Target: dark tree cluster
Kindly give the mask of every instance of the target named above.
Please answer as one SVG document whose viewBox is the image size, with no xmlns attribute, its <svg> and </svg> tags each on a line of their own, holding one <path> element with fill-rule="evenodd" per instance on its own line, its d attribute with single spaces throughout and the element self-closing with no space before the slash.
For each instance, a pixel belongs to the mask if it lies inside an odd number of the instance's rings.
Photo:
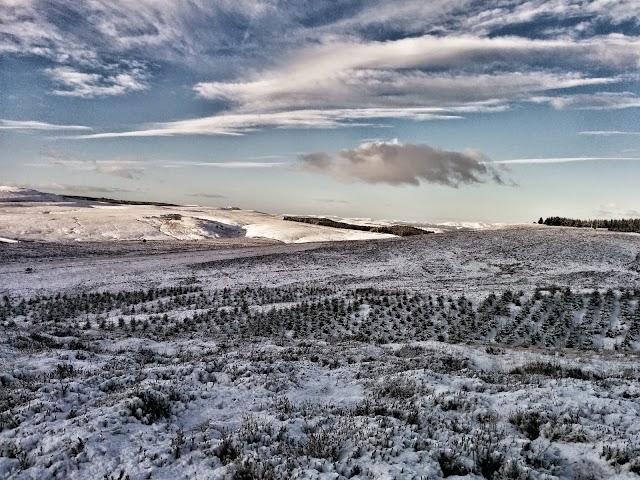
<svg viewBox="0 0 640 480">
<path fill-rule="evenodd" d="M 555 216 L 544 219 L 541 218 L 537 223 L 552 226 L 578 227 L 583 228 L 601 228 L 619 232 L 633 232 L 640 233 L 640 218 L 619 219 L 601 220 L 597 219 L 581 220 Z"/>
</svg>

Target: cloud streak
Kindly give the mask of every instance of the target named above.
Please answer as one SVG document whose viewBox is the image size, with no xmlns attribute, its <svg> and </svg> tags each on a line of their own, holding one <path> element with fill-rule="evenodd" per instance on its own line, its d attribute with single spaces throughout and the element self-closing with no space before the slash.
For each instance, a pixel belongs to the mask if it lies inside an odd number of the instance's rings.
<svg viewBox="0 0 640 480">
<path fill-rule="evenodd" d="M 136 157 L 123 156 L 107 160 L 85 160 L 76 158 L 74 155 L 60 150 L 52 149 L 48 149 L 43 155 L 47 160 L 47 162 L 31 164 L 31 166 L 42 167 L 57 167 L 79 172 L 94 172 L 118 177 L 131 180 L 140 178 L 145 174 L 144 161 Z"/>
<path fill-rule="evenodd" d="M 214 199 L 218 199 L 229 198 L 225 195 L 220 194 L 204 193 L 194 193 L 192 194 L 188 194 L 188 196 L 193 197 L 201 198 Z"/>
<path fill-rule="evenodd" d="M 571 109 L 590 110 L 617 110 L 629 108 L 640 108 L 640 97 L 631 92 L 599 92 L 594 94 L 582 94 L 551 96 L 534 96 L 529 100 L 534 103 L 547 103 L 557 110 Z"/>
<path fill-rule="evenodd" d="M 182 162 L 178 162 L 160 165 L 164 168 L 177 168 L 200 167 L 227 169 L 266 169 L 279 167 L 287 164 L 283 162 L 256 162 L 242 161 L 220 162 L 203 162 L 186 161 Z"/>
<path fill-rule="evenodd" d="M 487 162 L 488 165 L 525 165 L 548 164 L 573 163 L 578 162 L 607 161 L 640 161 L 640 157 L 551 157 L 549 158 L 526 158 L 518 159 L 502 160 Z"/>
<path fill-rule="evenodd" d="M 389 142 L 366 142 L 354 149 L 342 149 L 336 157 L 323 152 L 300 155 L 297 168 L 302 171 L 324 174 L 343 181 L 360 181 L 371 184 L 410 185 L 416 186 L 423 182 L 443 185 L 456 188 L 463 184 L 477 184 L 489 181 L 499 184 L 505 183 L 496 169 L 487 162 L 487 158 L 478 151 L 468 150 L 461 152 L 441 150 L 427 145 L 403 144 L 396 140 Z"/>
<path fill-rule="evenodd" d="M 632 131 L 628 131 L 606 130 L 602 130 L 600 131 L 584 131 L 578 132 L 579 135 L 590 136 L 636 136 L 640 135 L 640 132 Z"/>
<path fill-rule="evenodd" d="M 447 36 L 426 35 L 419 37 L 379 42 L 341 41 L 302 48 L 288 58 L 287 63 L 273 69 L 257 72 L 250 81 L 218 82 L 204 82 L 196 84 L 194 89 L 198 95 L 206 99 L 230 101 L 240 111 L 267 111 L 300 108 L 330 108 L 363 105 L 371 107 L 432 106 L 462 105 L 482 101 L 512 101 L 526 98 L 538 92 L 620 82 L 622 78 L 616 75 L 609 76 L 585 75 L 577 72 L 594 70 L 592 66 L 611 67 L 623 73 L 640 61 L 640 41 L 627 37 L 605 37 L 578 41 L 570 39 L 543 40 L 518 37 L 503 37 Z M 557 72 L 557 56 L 563 57 L 563 72 Z M 452 73 L 434 73 L 445 69 Z"/>
<path fill-rule="evenodd" d="M 77 139 L 97 139 L 127 137 L 144 137 L 190 135 L 241 135 L 258 129 L 271 127 L 280 128 L 334 128 L 348 126 L 375 126 L 374 120 L 394 118 L 420 121 L 433 120 L 453 120 L 462 118 L 459 113 L 473 111 L 495 111 L 504 108 L 498 106 L 478 104 L 478 105 L 447 109 L 441 108 L 380 108 L 358 109 L 338 109 L 326 110 L 312 109 L 266 113 L 262 112 L 248 113 L 228 113 L 207 117 L 173 122 L 157 123 L 145 129 L 121 132 L 109 132 L 69 137 Z"/>
<path fill-rule="evenodd" d="M 21 121 L 0 119 L 0 130 L 31 131 L 62 131 L 85 130 L 92 130 L 90 127 L 78 125 L 60 125 L 37 121 Z"/>
<path fill-rule="evenodd" d="M 636 218 L 640 217 L 640 211 L 633 209 L 623 209 L 618 206 L 615 202 L 608 202 L 608 203 L 601 205 L 596 212 L 596 216 L 602 218 Z"/>
</svg>

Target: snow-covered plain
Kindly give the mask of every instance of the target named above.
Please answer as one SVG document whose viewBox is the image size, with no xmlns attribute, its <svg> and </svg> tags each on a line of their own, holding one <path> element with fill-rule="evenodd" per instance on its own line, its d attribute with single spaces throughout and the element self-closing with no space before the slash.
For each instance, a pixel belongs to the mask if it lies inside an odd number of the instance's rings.
<svg viewBox="0 0 640 480">
<path fill-rule="evenodd" d="M 316 229 L 293 231 L 278 218 L 262 214 L 187 207 L 122 206 L 62 204 L 49 197 L 38 207 L 35 202 L 0 207 L 0 235 L 19 243 L 0 243 L 0 479 L 172 479 L 176 478 L 433 479 L 634 479 L 640 476 L 640 236 L 532 225 L 473 231 L 449 230 L 437 235 L 342 243 Z M 148 237 L 115 237 L 115 226 L 136 217 Z M 38 227 L 40 219 L 55 202 L 55 227 Z M 66 210 L 80 220 L 77 233 L 64 232 Z M 203 238 L 218 225 L 225 225 L 226 235 Z M 106 242 L 102 238 L 96 211 L 105 215 Z"/>
</svg>

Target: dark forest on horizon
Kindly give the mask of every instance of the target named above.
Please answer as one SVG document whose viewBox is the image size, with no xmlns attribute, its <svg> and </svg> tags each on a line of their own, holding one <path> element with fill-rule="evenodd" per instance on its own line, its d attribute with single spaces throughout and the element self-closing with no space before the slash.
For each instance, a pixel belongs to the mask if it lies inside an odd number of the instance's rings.
<svg viewBox="0 0 640 480">
<path fill-rule="evenodd" d="M 611 231 L 624 232 L 631 232 L 640 233 L 640 218 L 618 219 L 610 219 L 606 220 L 594 219 L 583 220 L 554 216 L 544 219 L 541 217 L 537 223 L 552 226 L 578 227 L 583 228 L 604 228 Z"/>
</svg>

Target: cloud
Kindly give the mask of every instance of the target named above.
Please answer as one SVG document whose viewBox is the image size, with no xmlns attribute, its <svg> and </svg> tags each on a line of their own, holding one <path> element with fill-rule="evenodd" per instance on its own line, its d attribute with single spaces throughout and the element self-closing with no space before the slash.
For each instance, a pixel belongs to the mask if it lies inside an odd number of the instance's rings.
<svg viewBox="0 0 640 480">
<path fill-rule="evenodd" d="M 438 184 L 454 187 L 464 184 L 484 183 L 490 181 L 500 184 L 504 183 L 497 170 L 487 163 L 487 158 L 478 151 L 468 150 L 461 152 L 442 150 L 425 145 L 403 144 L 396 140 L 389 142 L 374 142 L 364 143 L 354 149 L 343 149 L 335 157 L 323 152 L 300 155 L 298 169 L 304 171 L 329 175 L 344 181 L 361 181 L 373 184 L 384 183 L 392 185 L 418 185 L 422 182 Z"/>
<path fill-rule="evenodd" d="M 88 194 L 86 193 L 102 194 L 125 193 L 133 193 L 133 190 L 125 189 L 118 187 L 103 187 L 87 185 L 73 185 L 63 184 L 50 188 L 55 188 L 63 193 L 81 193 Z"/>
<path fill-rule="evenodd" d="M 107 160 L 87 160 L 79 159 L 70 153 L 51 148 L 42 154 L 47 160 L 46 162 L 33 164 L 31 166 L 48 167 L 59 167 L 74 171 L 89 172 L 93 172 L 115 176 L 126 179 L 137 179 L 143 176 L 145 170 L 143 166 L 145 162 L 137 157 L 122 156 Z"/>
<path fill-rule="evenodd" d="M 620 207 L 614 202 L 608 202 L 608 203 L 600 205 L 599 209 L 596 212 L 596 216 L 602 218 L 636 218 L 640 217 L 640 211 L 632 209 L 625 209 Z"/>
<path fill-rule="evenodd" d="M 77 125 L 60 125 L 37 121 L 21 121 L 0 119 L 0 130 L 12 130 L 28 132 L 31 131 L 61 131 L 84 130 L 92 130 L 90 127 Z"/>
<path fill-rule="evenodd" d="M 344 205 L 349 204 L 349 202 L 345 200 L 329 198 L 315 198 L 314 201 L 325 204 L 337 204 Z"/>
<path fill-rule="evenodd" d="M 374 120 L 407 118 L 416 121 L 460 118 L 474 112 L 497 112 L 534 97 L 555 108 L 625 108 L 639 106 L 637 98 L 580 97 L 567 89 L 605 87 L 631 79 L 640 65 L 640 40 L 629 25 L 636 25 L 640 9 L 634 0 L 576 2 L 572 0 L 491 0 L 476 2 L 469 0 L 373 0 L 366 2 L 342 2 L 337 7 L 334 0 L 290 3 L 273 0 L 199 0 L 181 3 L 167 0 L 93 0 L 89 2 L 71 2 L 67 0 L 4 0 L 0 9 L 0 54 L 44 57 L 49 68 L 45 69 L 55 95 L 85 99 L 119 96 L 150 90 L 155 66 L 169 64 L 177 79 L 187 71 L 196 72 L 193 89 L 197 97 L 215 101 L 215 107 L 225 111 L 217 116 L 137 127 L 134 131 L 109 131 L 85 138 L 143 137 L 181 135 L 239 135 L 263 128 L 335 128 L 353 125 L 374 125 Z"/>
<path fill-rule="evenodd" d="M 626 37 L 606 37 L 578 41 L 570 39 L 544 40 L 515 37 L 490 38 L 470 36 L 447 36 L 425 35 L 420 37 L 383 41 L 340 41 L 303 47 L 287 57 L 287 62 L 276 68 L 257 72 L 248 81 L 216 82 L 201 82 L 194 86 L 195 93 L 206 99 L 230 101 L 239 111 L 268 111 L 301 108 L 327 108 L 363 106 L 374 107 L 430 106 L 464 105 L 468 103 L 486 101 L 510 101 L 525 98 L 537 92 L 619 82 L 623 78 L 617 75 L 602 76 L 577 73 L 594 70 L 594 66 L 613 67 L 623 72 L 640 61 L 640 41 Z M 562 72 L 557 67 L 559 57 L 563 58 Z M 447 69 L 449 73 L 437 73 Z"/>
<path fill-rule="evenodd" d="M 251 162 L 243 161 L 221 162 L 201 162 L 185 161 L 183 162 L 178 162 L 160 165 L 164 168 L 175 168 L 198 167 L 202 167 L 226 169 L 261 169 L 272 168 L 286 165 L 286 163 L 280 162 Z"/>
<path fill-rule="evenodd" d="M 220 59 L 224 60 L 224 75 L 244 84 L 247 71 L 254 71 L 247 83 L 255 82 L 271 71 L 263 68 L 280 58 L 293 59 L 302 67 L 308 53 L 309 75 L 322 73 L 321 79 L 334 78 L 352 71 L 422 68 L 480 68 L 510 65 L 524 65 L 523 72 L 539 67 L 586 72 L 602 66 L 628 70 L 637 67 L 638 49 L 632 46 L 634 39 L 624 35 L 640 14 L 636 0 L 598 1 L 550 0 L 488 0 L 481 2 L 466 0 L 434 0 L 426 3 L 414 0 L 373 0 L 366 2 L 342 2 L 338 5 L 332 0 L 317 0 L 313 2 L 283 2 L 275 0 L 201 0 L 186 2 L 162 0 L 93 0 L 89 2 L 74 2 L 66 0 L 3 0 L 0 12 L 0 53 L 44 57 L 58 65 L 86 75 L 102 75 L 100 96 L 109 90 L 108 74 L 93 71 L 107 66 L 117 57 L 140 61 L 177 63 L 208 75 L 220 76 Z M 117 79 L 115 85 L 142 83 L 134 74 L 133 80 Z M 338 62 L 335 71 L 327 61 L 333 54 Z M 136 88 L 114 88 L 110 91 L 131 92 Z M 303 68 L 297 68 L 303 82 L 308 82 Z M 593 38 L 600 30 L 613 33 Z M 66 86 L 59 91 L 74 91 Z M 538 38 L 522 38 L 527 34 Z"/>
<path fill-rule="evenodd" d="M 228 113 L 202 118 L 154 124 L 146 129 L 121 132 L 110 132 L 70 137 L 77 139 L 96 139 L 126 137 L 142 137 L 188 135 L 241 135 L 264 127 L 291 128 L 334 128 L 344 126 L 376 125 L 372 120 L 394 118 L 420 121 L 431 120 L 453 120 L 462 118 L 458 113 L 470 111 L 494 111 L 503 107 L 479 104 L 474 106 L 448 109 L 438 108 L 384 108 L 319 110 L 313 109 L 266 113 L 262 112 L 248 113 Z"/>
<path fill-rule="evenodd" d="M 493 161 L 487 163 L 493 165 L 514 165 L 519 164 L 524 165 L 547 164 L 572 163 L 577 162 L 604 161 L 640 161 L 640 157 L 550 157 L 548 158 L 528 158 L 504 160 Z"/>
<path fill-rule="evenodd" d="M 194 89 L 203 98 L 230 101 L 239 112 L 259 111 L 264 112 L 299 109 L 321 108 L 326 109 L 367 107 L 372 108 L 409 108 L 418 106 L 436 108 L 468 109 L 471 113 L 474 108 L 485 103 L 496 105 L 507 102 L 523 99 L 540 92 L 593 85 L 603 85 L 618 82 L 618 77 L 590 77 L 572 72 L 556 73 L 542 71 L 493 73 L 429 73 L 416 70 L 390 70 L 370 69 L 339 72 L 319 71 L 314 75 L 291 69 L 257 81 L 242 83 L 220 83 L 198 84 Z M 301 70 L 314 70 L 302 66 Z"/>
<path fill-rule="evenodd" d="M 205 198 L 212 199 L 216 199 L 229 198 L 225 195 L 220 194 L 202 193 L 192 193 L 194 194 L 189 194 L 188 196 L 192 197 Z"/>
<path fill-rule="evenodd" d="M 50 183 L 24 184 L 15 185 L 24 188 L 28 188 L 46 192 L 50 191 L 55 193 L 66 194 L 64 193 L 75 194 L 88 194 L 86 193 L 97 194 L 132 193 L 135 191 L 118 187 L 105 187 L 88 185 L 66 184 L 62 184 L 54 182 L 48 182 Z"/>
<path fill-rule="evenodd" d="M 576 94 L 568 96 L 546 96 L 532 97 L 530 101 L 536 103 L 547 103 L 557 110 L 561 110 L 570 108 L 574 109 L 593 110 L 615 110 L 629 108 L 636 108 L 640 107 L 640 97 L 631 92 L 599 92 L 594 94 Z"/>
<path fill-rule="evenodd" d="M 630 131 L 605 130 L 604 130 L 602 131 L 584 131 L 578 132 L 579 135 L 592 136 L 633 136 L 640 135 L 640 132 Z"/>
<path fill-rule="evenodd" d="M 129 92 L 146 90 L 148 87 L 145 81 L 146 76 L 142 69 L 138 67 L 130 70 L 129 72 L 114 72 L 109 74 L 101 73 L 87 73 L 78 71 L 68 67 L 57 67 L 44 70 L 61 88 L 53 91 L 54 94 L 62 96 L 69 96 L 85 98 L 91 98 L 103 96 L 109 96 L 122 95 Z"/>
<path fill-rule="evenodd" d="M 549 104 L 556 108 L 596 108 L 583 105 L 585 101 L 596 102 L 601 108 L 620 108 L 639 101 L 631 94 L 599 93 L 582 97 L 578 95 L 550 96 L 541 93 L 585 87 L 605 86 L 629 79 L 629 65 L 640 63 L 640 40 L 622 36 L 607 36 L 586 40 L 561 39 L 545 40 L 516 37 L 483 38 L 468 35 L 447 37 L 424 35 L 419 37 L 382 41 L 341 40 L 301 47 L 286 57 L 286 62 L 275 59 L 275 67 L 259 70 L 232 81 L 202 82 L 193 86 L 197 95 L 206 99 L 227 102 L 227 110 L 217 115 L 202 118 L 155 124 L 134 131 L 97 133 L 82 138 L 107 138 L 186 135 L 236 135 L 267 127 L 290 128 L 333 128 L 349 125 L 375 125 L 374 119 L 410 119 L 416 121 L 463 118 L 467 114 L 505 111 L 514 102 L 530 101 Z M 607 67 L 611 72 L 606 75 L 598 73 Z M 562 68 L 558 68 L 557 60 L 563 58 Z"/>
</svg>

